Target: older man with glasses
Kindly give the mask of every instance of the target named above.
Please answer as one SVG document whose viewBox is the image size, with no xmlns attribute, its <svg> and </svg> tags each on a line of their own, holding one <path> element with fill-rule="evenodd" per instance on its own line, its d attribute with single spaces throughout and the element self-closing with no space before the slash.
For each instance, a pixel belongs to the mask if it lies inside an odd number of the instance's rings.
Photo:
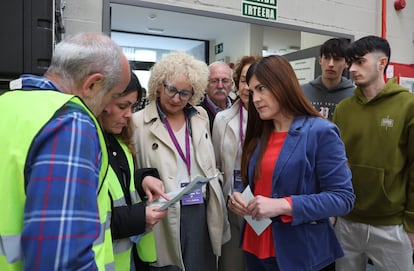
<svg viewBox="0 0 414 271">
<path fill-rule="evenodd" d="M 215 116 L 218 112 L 231 107 L 233 101 L 229 96 L 230 92 L 234 86 L 234 82 L 232 76 L 233 70 L 225 63 L 221 61 L 210 63 L 209 68 L 210 73 L 209 78 L 209 82 L 206 91 L 204 99 L 200 104 L 207 112 L 209 117 L 210 123 L 210 131 L 212 132 L 213 123 Z"/>
</svg>

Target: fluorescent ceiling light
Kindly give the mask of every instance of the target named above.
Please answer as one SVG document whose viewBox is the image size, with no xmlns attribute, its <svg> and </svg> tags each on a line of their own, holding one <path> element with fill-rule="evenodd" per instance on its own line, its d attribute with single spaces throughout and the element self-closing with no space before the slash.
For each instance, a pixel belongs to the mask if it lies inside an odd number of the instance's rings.
<svg viewBox="0 0 414 271">
<path fill-rule="evenodd" d="M 147 28 L 147 30 L 146 28 L 147 32 L 153 33 L 157 33 L 159 34 L 164 32 L 164 29 L 158 28 Z"/>
</svg>

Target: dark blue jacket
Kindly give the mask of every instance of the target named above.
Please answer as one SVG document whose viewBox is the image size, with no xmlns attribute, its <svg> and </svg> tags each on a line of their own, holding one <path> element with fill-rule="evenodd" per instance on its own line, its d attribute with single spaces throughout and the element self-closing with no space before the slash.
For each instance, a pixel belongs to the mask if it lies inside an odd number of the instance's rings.
<svg viewBox="0 0 414 271">
<path fill-rule="evenodd" d="M 282 223 L 278 217 L 272 218 L 272 228 L 277 260 L 281 271 L 319 270 L 344 255 L 335 234 L 332 225 L 329 221 L 329 217 L 345 215 L 352 210 L 355 198 L 351 182 L 351 172 L 347 164 L 346 156 L 343 143 L 340 137 L 338 128 L 332 123 L 321 118 L 311 117 L 297 117 L 292 123 L 275 166 L 272 178 L 272 198 L 278 198 L 288 196 L 292 197 L 293 219 L 292 223 Z M 259 147 L 257 147 L 250 160 L 248 169 L 250 186 L 253 187 L 253 171 L 257 159 Z"/>
</svg>

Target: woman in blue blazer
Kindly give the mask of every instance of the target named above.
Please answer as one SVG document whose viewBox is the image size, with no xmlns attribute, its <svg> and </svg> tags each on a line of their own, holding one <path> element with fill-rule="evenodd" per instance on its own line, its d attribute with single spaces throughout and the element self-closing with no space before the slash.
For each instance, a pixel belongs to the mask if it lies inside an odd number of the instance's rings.
<svg viewBox="0 0 414 271">
<path fill-rule="evenodd" d="M 287 60 L 280 56 L 269 56 L 252 64 L 247 73 L 247 80 L 250 90 L 249 115 L 241 165 L 241 173 L 244 183 L 249 185 L 254 196 L 250 201 L 244 201 L 240 193 L 234 192 L 228 202 L 228 208 L 243 216 L 249 215 L 255 220 L 270 218 L 272 223 L 258 235 L 250 224 L 246 224 L 242 232 L 241 246 L 245 253 L 247 270 L 271 270 L 292 271 L 307 270 L 312 271 L 321 270 L 343 256 L 343 252 L 335 235 L 330 218 L 347 214 L 353 207 L 355 197 L 351 182 L 351 173 L 348 166 L 343 143 L 337 127 L 332 123 L 322 118 L 303 94 L 294 71 Z"/>
</svg>

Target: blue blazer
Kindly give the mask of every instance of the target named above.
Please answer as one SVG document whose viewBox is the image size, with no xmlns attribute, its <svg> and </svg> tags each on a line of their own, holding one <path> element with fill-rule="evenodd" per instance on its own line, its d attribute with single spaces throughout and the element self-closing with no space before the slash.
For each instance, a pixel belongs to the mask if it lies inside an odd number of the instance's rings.
<svg viewBox="0 0 414 271">
<path fill-rule="evenodd" d="M 337 127 L 332 123 L 322 118 L 301 116 L 295 118 L 289 130 L 273 172 L 271 198 L 278 198 L 290 196 L 292 198 L 293 218 L 292 223 L 282 223 L 279 217 L 272 218 L 272 228 L 277 260 L 281 271 L 319 270 L 344 255 L 328 217 L 345 215 L 352 210 L 355 198 L 351 181 L 351 172 L 348 166 L 344 146 Z M 258 155 L 259 145 L 252 155 L 248 166 L 249 183 L 253 190 L 254 182 L 253 174 Z"/>
</svg>

